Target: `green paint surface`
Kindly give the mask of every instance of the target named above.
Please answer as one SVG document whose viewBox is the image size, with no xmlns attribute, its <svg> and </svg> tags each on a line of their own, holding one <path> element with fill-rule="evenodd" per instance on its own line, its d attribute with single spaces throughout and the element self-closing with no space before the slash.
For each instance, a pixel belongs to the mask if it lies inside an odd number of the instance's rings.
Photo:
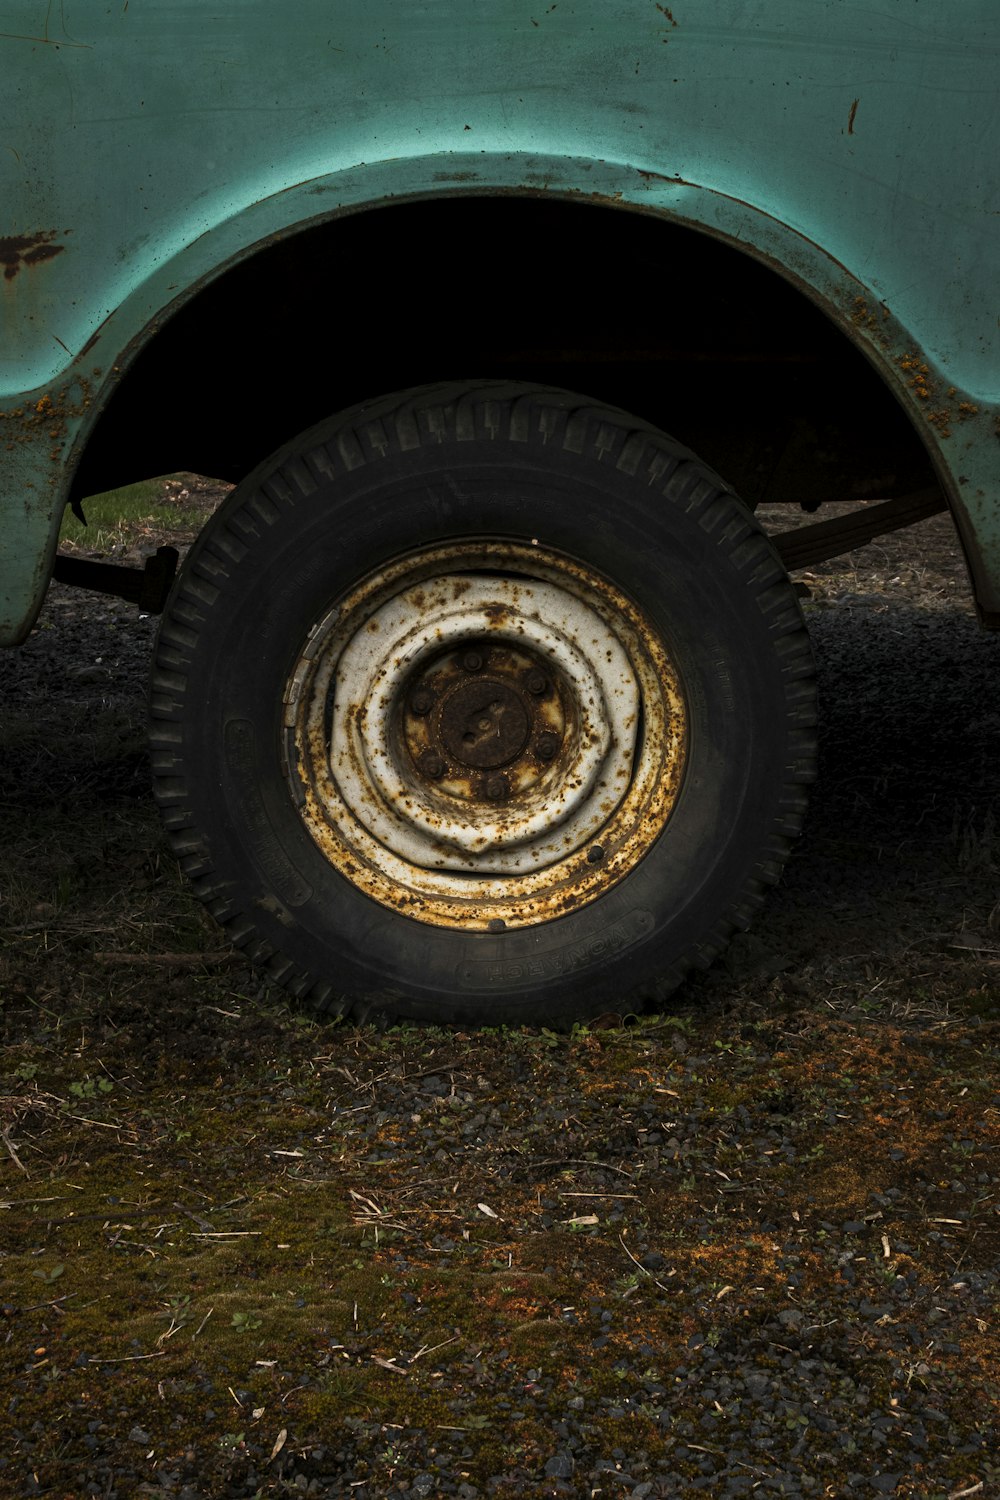
<svg viewBox="0 0 1000 1500">
<path fill-rule="evenodd" d="M 595 194 L 729 237 L 801 282 L 870 354 L 920 426 L 944 398 L 969 418 L 953 436 L 924 431 L 971 558 L 981 605 L 1000 611 L 1000 449 L 1000 322 L 995 298 L 1000 262 L 1000 157 L 995 151 L 1000 18 L 989 0 L 949 8 L 889 0 L 876 9 L 842 0 L 706 0 L 669 7 L 646 0 L 418 0 L 394 7 L 369 0 L 305 0 L 291 9 L 263 0 L 208 6 L 194 0 L 151 0 L 130 4 L 0 2 L 0 509 L 0 643 L 24 636 L 44 590 L 69 481 L 93 420 L 114 389 L 120 369 L 174 302 L 267 237 L 395 197 L 492 190 Z"/>
</svg>

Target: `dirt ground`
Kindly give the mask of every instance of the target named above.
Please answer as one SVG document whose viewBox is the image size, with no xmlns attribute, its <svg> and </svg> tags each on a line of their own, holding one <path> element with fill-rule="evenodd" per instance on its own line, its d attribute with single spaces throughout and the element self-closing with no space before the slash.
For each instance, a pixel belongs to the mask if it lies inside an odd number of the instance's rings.
<svg viewBox="0 0 1000 1500">
<path fill-rule="evenodd" d="M 55 587 L 27 644 L 1 656 L 0 1017 L 5 1045 L 0 1093 L 0 1389 L 6 1413 L 0 1495 L 258 1495 L 627 1495 L 997 1496 L 1000 1399 L 1000 637 L 979 633 L 949 518 L 939 517 L 802 575 L 821 682 L 820 774 L 803 838 L 755 928 L 679 992 L 664 1017 L 565 1036 L 324 1027 L 298 1016 L 226 947 L 181 880 L 152 808 L 144 743 L 145 689 L 154 623 L 118 601 Z M 192 483 L 189 500 L 208 510 L 218 492 Z M 169 538 L 133 537 L 139 552 Z"/>
</svg>

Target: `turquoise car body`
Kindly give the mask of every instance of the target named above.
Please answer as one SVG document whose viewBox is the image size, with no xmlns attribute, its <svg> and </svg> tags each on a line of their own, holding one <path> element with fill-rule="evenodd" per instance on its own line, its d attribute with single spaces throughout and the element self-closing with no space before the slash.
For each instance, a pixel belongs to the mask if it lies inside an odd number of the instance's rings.
<svg viewBox="0 0 1000 1500">
<path fill-rule="evenodd" d="M 801 289 L 861 348 L 909 415 L 929 453 L 965 549 L 981 618 L 1000 622 L 1000 131 L 1000 14 L 993 0 L 932 7 L 923 0 L 675 0 L 414 0 L 390 7 L 379 0 L 220 0 L 0 0 L 0 644 L 17 644 L 31 629 L 51 574 L 62 515 L 95 425 L 132 363 L 185 300 L 275 239 L 395 201 L 505 194 L 581 199 L 685 225 L 761 259 Z"/>
</svg>

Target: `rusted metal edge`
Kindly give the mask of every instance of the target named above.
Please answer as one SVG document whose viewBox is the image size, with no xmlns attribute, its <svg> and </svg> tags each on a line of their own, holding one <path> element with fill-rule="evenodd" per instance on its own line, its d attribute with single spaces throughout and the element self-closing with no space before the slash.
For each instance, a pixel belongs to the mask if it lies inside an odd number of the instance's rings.
<svg viewBox="0 0 1000 1500">
<path fill-rule="evenodd" d="M 901 529 L 948 509 L 947 500 L 938 488 L 928 488 L 829 520 L 771 535 L 770 539 L 786 568 L 791 571 L 827 560 L 851 551 L 881 535 Z"/>
<path fill-rule="evenodd" d="M 170 546 L 160 546 L 142 569 L 102 563 L 57 554 L 53 574 L 54 581 L 119 597 L 136 604 L 143 613 L 154 614 L 162 613 L 171 588 L 179 557 L 178 550 Z"/>
</svg>

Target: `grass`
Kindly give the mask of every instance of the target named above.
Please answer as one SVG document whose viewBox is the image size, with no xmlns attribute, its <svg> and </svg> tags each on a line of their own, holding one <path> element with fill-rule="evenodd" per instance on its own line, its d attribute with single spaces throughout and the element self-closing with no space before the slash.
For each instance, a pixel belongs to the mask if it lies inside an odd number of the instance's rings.
<svg viewBox="0 0 1000 1500">
<path fill-rule="evenodd" d="M 236 1459 L 264 1469 L 280 1435 L 283 1455 L 257 1493 L 282 1495 L 296 1472 L 323 1473 L 323 1450 L 350 1453 L 340 1474 L 387 1494 L 392 1478 L 434 1468 L 435 1445 L 463 1447 L 462 1472 L 478 1485 L 515 1464 L 538 1475 L 559 1444 L 551 1429 L 582 1399 L 599 1448 L 640 1450 L 651 1470 L 686 1475 L 671 1451 L 686 1428 L 703 1445 L 704 1410 L 684 1405 L 675 1370 L 695 1368 L 698 1341 L 715 1351 L 751 1345 L 758 1365 L 777 1374 L 783 1350 L 850 1333 L 856 1301 L 881 1302 L 909 1271 L 940 1319 L 912 1356 L 898 1334 L 911 1318 L 908 1293 L 881 1322 L 861 1328 L 844 1368 L 875 1409 L 904 1415 L 924 1402 L 945 1415 L 926 1462 L 897 1492 L 918 1500 L 980 1481 L 986 1460 L 948 1451 L 977 1432 L 962 1398 L 967 1381 L 980 1393 L 975 1418 L 985 1432 L 996 1412 L 996 1328 L 950 1284 L 996 1258 L 995 1187 L 977 1185 L 993 1165 L 998 1125 L 988 1106 L 997 1062 L 996 1038 L 946 1027 L 918 1050 L 895 1026 L 756 1011 L 757 1021 L 717 1010 L 689 1019 L 682 1056 L 660 1020 L 551 1040 L 540 1032 L 461 1034 L 401 1027 L 389 1033 L 295 1022 L 286 1010 L 248 997 L 243 979 L 192 973 L 62 1007 L 7 1016 L 16 1088 L 2 1102 L 8 1160 L 0 1166 L 7 1337 L 0 1372 L 17 1434 L 59 1431 L 61 1447 L 32 1461 L 40 1482 L 59 1490 L 87 1465 L 86 1434 L 148 1476 L 195 1464 L 211 1493 L 224 1493 Z M 781 1132 L 792 1149 L 823 1140 L 824 1161 L 789 1165 L 768 1139 L 777 1095 L 796 1110 Z M 716 1107 L 718 1068 L 740 1103 L 738 1120 Z M 643 1083 L 627 1099 L 604 1084 L 625 1075 Z M 805 1335 L 775 1321 L 790 1306 L 801 1313 Z M 642 1137 L 677 1130 L 682 1153 Z M 431 1073 L 449 1082 L 446 1096 L 421 1091 Z M 782 1454 L 793 1439 L 774 1429 L 767 1452 Z M 719 1407 L 721 1453 L 731 1415 Z"/>
<path fill-rule="evenodd" d="M 144 542 L 158 540 L 162 533 L 196 529 L 205 516 L 204 503 L 199 494 L 205 482 L 186 473 L 139 481 L 121 488 L 87 497 L 82 503 L 87 524 L 82 524 L 71 510 L 67 509 L 60 533 L 60 545 L 65 551 L 83 550 L 104 554 L 119 553 Z"/>
</svg>

